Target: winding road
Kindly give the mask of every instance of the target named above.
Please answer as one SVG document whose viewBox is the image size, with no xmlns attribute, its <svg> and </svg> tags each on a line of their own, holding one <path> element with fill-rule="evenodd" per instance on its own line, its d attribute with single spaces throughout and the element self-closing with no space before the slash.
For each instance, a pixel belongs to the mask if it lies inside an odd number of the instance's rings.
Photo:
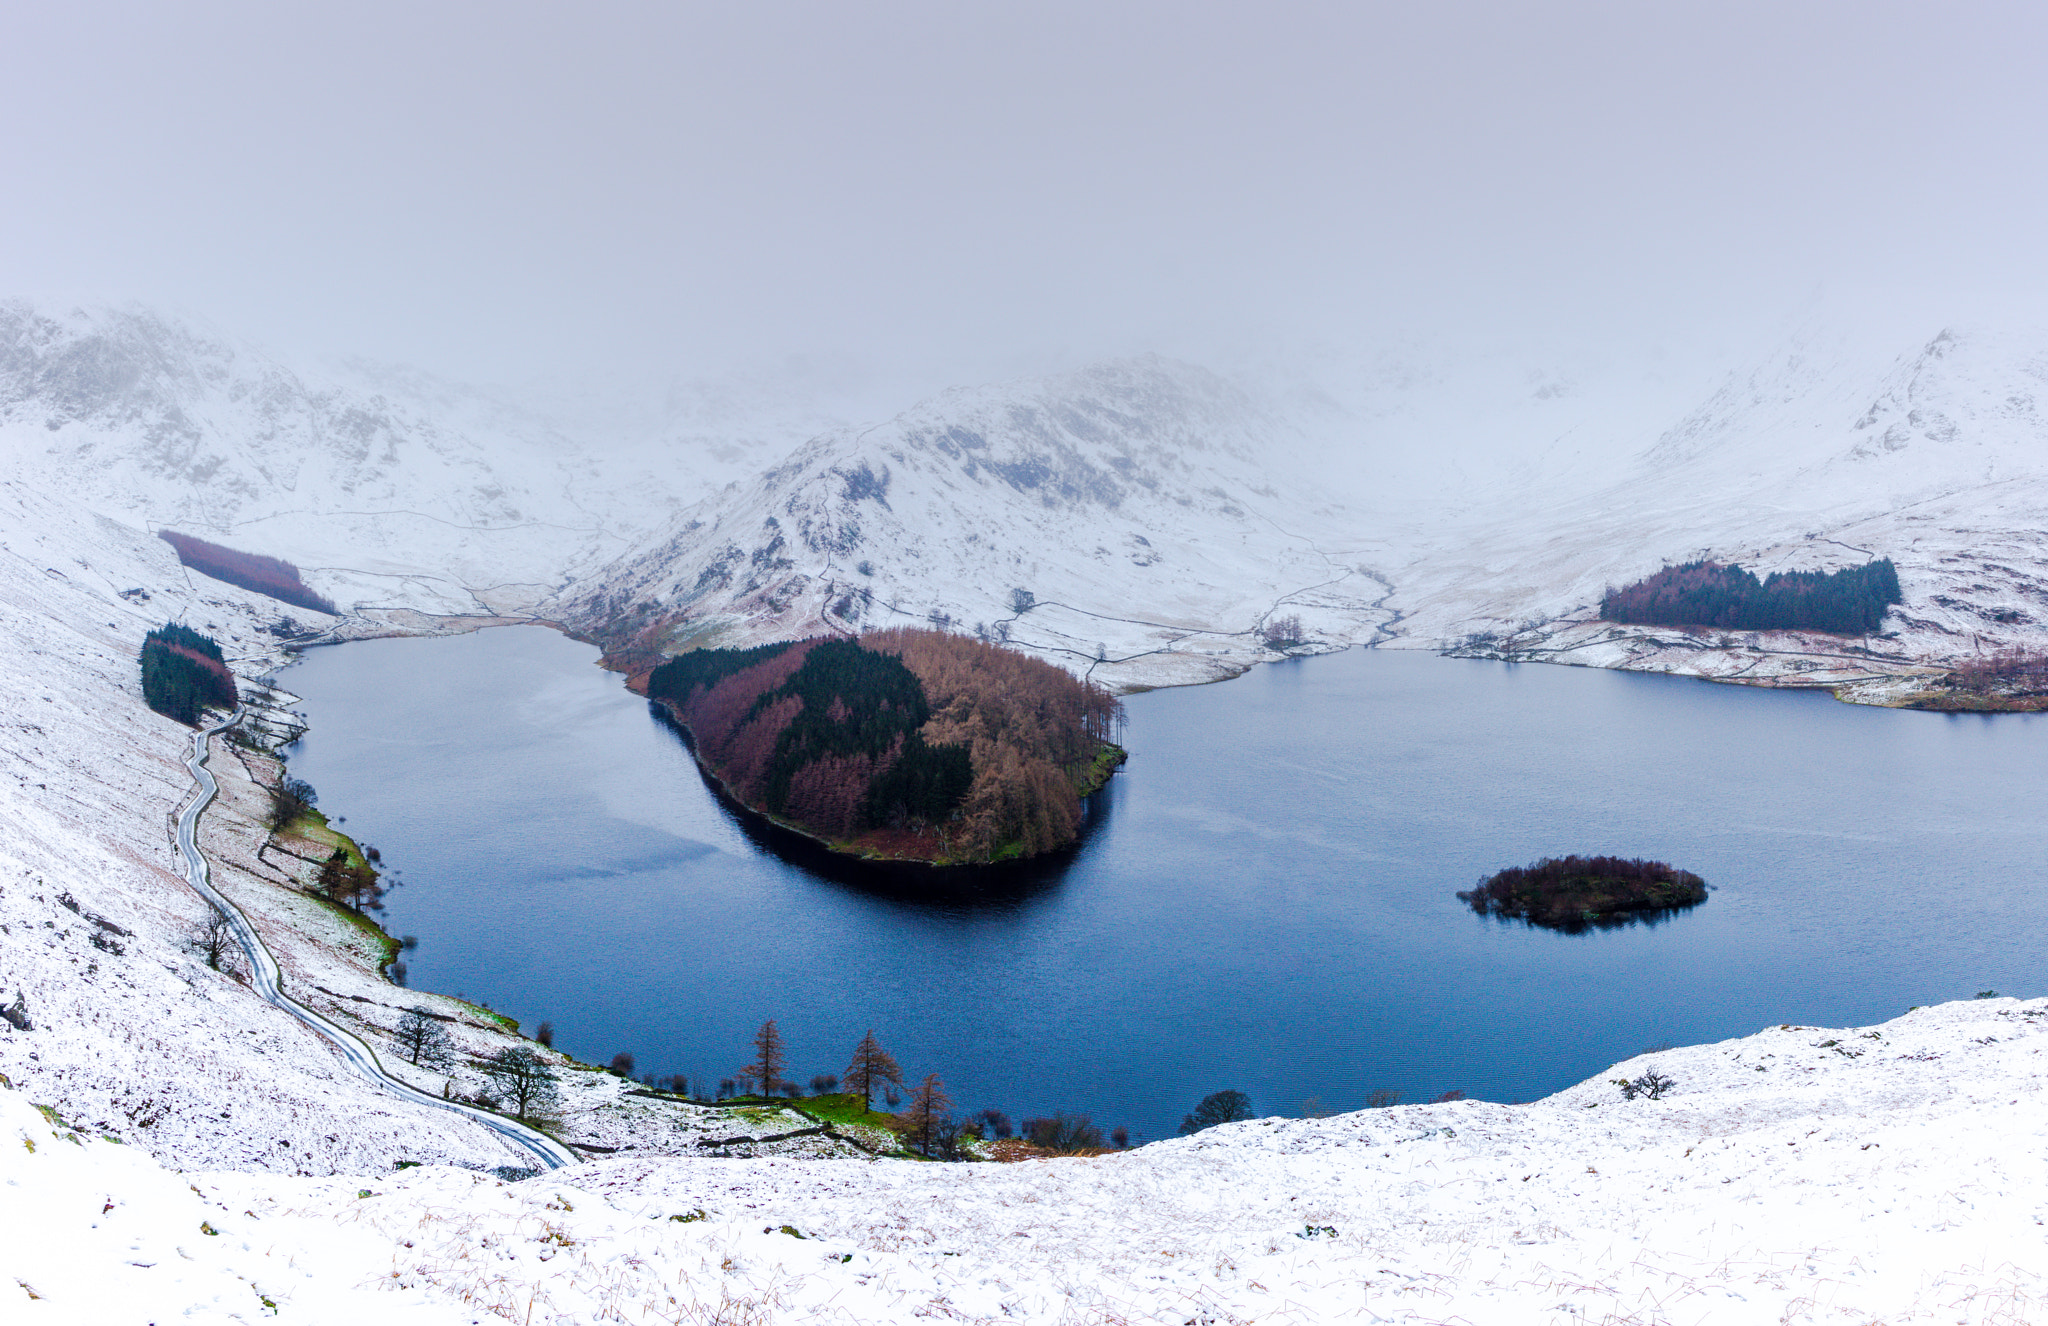
<svg viewBox="0 0 2048 1326">
<path fill-rule="evenodd" d="M 218 793 L 218 784 L 207 767 L 209 738 L 237 724 L 243 715 L 239 709 L 226 720 L 196 734 L 193 753 L 185 762 L 197 785 L 196 795 L 177 816 L 175 837 L 185 865 L 188 882 L 226 918 L 250 966 L 253 988 L 269 1003 L 290 1014 L 331 1044 L 348 1065 L 372 1082 L 411 1103 L 460 1114 L 479 1123 L 513 1145 L 530 1154 L 548 1170 L 579 1163 L 581 1159 L 567 1147 L 533 1129 L 492 1113 L 429 1095 L 387 1074 L 367 1042 L 282 992 L 280 967 L 244 913 L 211 885 L 209 864 L 196 843 L 198 818 Z"/>
</svg>

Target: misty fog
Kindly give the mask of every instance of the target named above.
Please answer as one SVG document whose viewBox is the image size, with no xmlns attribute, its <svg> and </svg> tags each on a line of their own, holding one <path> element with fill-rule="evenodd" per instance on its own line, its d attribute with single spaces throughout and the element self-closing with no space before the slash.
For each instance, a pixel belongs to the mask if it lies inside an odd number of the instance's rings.
<svg viewBox="0 0 2048 1326">
<path fill-rule="evenodd" d="M 1289 364 L 1341 399 L 1367 361 L 1420 356 L 1433 367 L 1499 359 L 1688 392 L 1812 318 L 1924 338 L 1945 322 L 2034 306 L 2044 289 L 2042 14 L 2025 6 L 1866 4 L 1141 5 L 362 5 L 323 11 L 265 5 L 16 7 L 0 47 L 10 208 L 0 209 L 0 290 L 45 301 L 138 301 L 190 315 L 283 354 L 364 356 L 545 397 L 657 413 L 671 382 L 787 382 L 868 415 L 936 389 L 1150 350 L 1216 364 Z"/>
</svg>

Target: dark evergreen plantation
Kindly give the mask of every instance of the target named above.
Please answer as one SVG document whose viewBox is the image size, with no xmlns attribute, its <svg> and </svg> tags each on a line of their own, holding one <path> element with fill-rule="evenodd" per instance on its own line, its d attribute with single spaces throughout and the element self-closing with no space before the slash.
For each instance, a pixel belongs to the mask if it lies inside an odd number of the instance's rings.
<svg viewBox="0 0 2048 1326">
<path fill-rule="evenodd" d="M 1602 598 L 1601 618 L 1621 623 L 1710 627 L 1734 630 L 1806 630 L 1845 634 L 1867 634 L 1879 631 L 1886 609 L 1903 601 L 1896 569 L 1889 557 L 1859 567 L 1833 572 L 1779 572 L 1762 581 L 1744 568 L 1702 560 L 1664 569 L 1625 588 L 1610 588 Z"/>
<path fill-rule="evenodd" d="M 190 726 L 197 726 L 203 709 L 210 706 L 232 710 L 239 701 L 234 681 L 216 641 L 181 624 L 169 623 L 147 635 L 140 657 L 141 676 L 145 701 L 154 710 Z"/>
<path fill-rule="evenodd" d="M 1081 819 L 1080 797 L 1098 785 L 1122 756 L 1107 740 L 1120 708 L 1112 697 L 1055 667 L 972 639 L 929 631 L 888 631 L 853 639 L 828 638 L 738 650 L 696 650 L 657 666 L 647 677 L 647 695 L 670 706 L 692 732 L 699 758 L 741 801 L 832 842 L 889 855 L 934 860 L 987 860 L 1045 852 L 1074 841 Z"/>
</svg>

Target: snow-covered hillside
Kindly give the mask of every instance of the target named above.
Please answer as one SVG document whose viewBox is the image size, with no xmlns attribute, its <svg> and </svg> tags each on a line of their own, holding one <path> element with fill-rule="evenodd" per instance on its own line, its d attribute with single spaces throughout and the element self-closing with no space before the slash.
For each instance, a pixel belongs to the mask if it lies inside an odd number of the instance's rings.
<svg viewBox="0 0 2048 1326">
<path fill-rule="evenodd" d="M 815 439 L 749 485 L 686 511 L 657 546 L 577 585 L 561 604 L 565 617 L 618 645 L 670 650 L 689 640 L 743 641 L 916 622 L 996 637 L 1117 685 L 1209 681 L 1271 656 L 1256 633 L 1274 615 L 1300 616 L 1307 632 L 1326 645 L 1368 641 L 1390 616 L 1376 605 L 1388 592 L 1358 549 L 1339 557 L 1325 547 L 1342 520 L 1300 478 L 1305 440 L 1299 430 L 1214 374 L 1182 363 L 1147 359 L 1106 364 L 1071 375 L 947 393 L 874 428 L 838 430 Z"/>
<path fill-rule="evenodd" d="M 73 310 L 57 314 L 14 301 L 0 305 L 0 443 L 14 476 L 145 530 L 164 526 L 298 562 L 310 583 L 346 608 L 404 607 L 439 612 L 493 612 L 524 607 L 559 584 L 567 566 L 617 555 L 667 514 L 671 492 L 694 490 L 686 476 L 666 485 L 636 464 L 499 399 L 404 371 L 360 366 L 319 375 L 295 370 L 253 349 L 146 310 Z"/>
<path fill-rule="evenodd" d="M 612 1160 L 511 1184 L 447 1166 L 319 1179 L 240 1173 L 167 1173 L 134 1152 L 0 1090 L 0 1265 L 13 1321 L 65 1323 L 131 1319 L 461 1322 L 1014 1322 L 1689 1322 L 2026 1322 L 2048 1312 L 2048 1211 L 2041 1180 L 2048 1167 L 2048 1003 L 1987 999 L 1924 1009 L 1873 1028 L 1772 1027 L 1745 1039 L 1656 1053 L 1532 1105 L 1456 1103 L 1241 1123 L 1107 1157 L 977 1165 L 779 1160 Z M 1677 1085 L 1660 1099 L 1625 1099 L 1610 1079 L 1638 1078 L 1654 1065 Z"/>
<path fill-rule="evenodd" d="M 1532 505 L 1520 496 L 1496 498 L 1452 535 L 1423 540 L 1392 568 L 1407 643 L 1420 648 L 1469 643 L 1474 653 L 1812 683 L 1901 674 L 2009 644 L 2048 643 L 2048 334 L 1951 328 L 1903 352 L 1812 334 L 1730 381 L 1646 446 L 1629 474 L 1597 490 Z M 1694 633 L 1594 623 L 1601 590 L 1702 555 L 1739 561 L 1758 570 L 1831 569 L 1889 555 L 1898 563 L 1906 600 L 1879 637 L 1851 642 L 1778 633 Z"/>
<path fill-rule="evenodd" d="M 255 680 L 285 660 L 277 635 L 280 604 L 187 572 L 161 540 L 14 483 L 0 484 L 0 688 L 13 699 L 0 734 L 0 1005 L 24 1021 L 0 1020 L 0 1072 L 32 1098 L 142 1151 L 179 1164 L 316 1173 L 384 1171 L 400 1160 L 436 1160 L 491 1169 L 532 1163 L 473 1123 L 398 1101 L 356 1076 L 326 1045 L 250 990 L 238 956 L 209 967 L 196 934 L 208 910 L 177 869 L 169 821 L 194 786 L 183 762 L 192 733 L 142 704 L 136 656 L 146 631 L 179 618 L 220 641 L 265 745 L 292 734 L 291 697 Z M 485 1090 L 473 1062 L 519 1041 L 484 1011 L 438 994 L 401 989 L 383 974 L 383 948 L 347 915 L 307 893 L 321 850 L 267 831 L 268 787 L 280 774 L 269 753 L 215 739 L 210 764 L 222 790 L 199 826 L 214 885 L 248 914 L 282 968 L 287 992 L 369 1042 L 391 1070 L 428 1094 Z M 609 1074 L 566 1066 L 561 1136 L 606 1151 L 685 1151 L 747 1131 L 719 1113 L 627 1093 L 633 1085 Z M 405 1009 L 418 1004 L 438 1017 L 460 1054 L 446 1071 L 411 1067 L 398 1056 L 394 1033 Z M 856 1148 L 810 1138 L 748 1151 L 857 1154 Z M 764 1135 L 808 1127 L 794 1117 L 752 1127 Z"/>
</svg>

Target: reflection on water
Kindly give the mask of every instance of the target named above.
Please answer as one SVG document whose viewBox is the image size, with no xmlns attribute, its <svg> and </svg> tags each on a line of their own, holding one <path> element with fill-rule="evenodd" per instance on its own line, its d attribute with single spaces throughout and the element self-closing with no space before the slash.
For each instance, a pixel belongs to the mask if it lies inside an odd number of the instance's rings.
<svg viewBox="0 0 2048 1326">
<path fill-rule="evenodd" d="M 1069 1108 L 1158 1137 L 1212 1090 L 1242 1088 L 1262 1111 L 1357 1108 L 1376 1090 L 1524 1100 L 1575 1082 L 1652 1043 L 1718 1040 L 1774 1024 L 1853 1025 L 1983 989 L 2039 993 L 2048 916 L 2047 718 L 1926 715 L 1846 706 L 1823 694 L 1743 689 L 1661 677 L 1366 651 L 1264 667 L 1230 683 L 1130 697 L 1127 765 L 1071 855 L 943 893 L 847 872 L 847 862 L 764 837 L 720 805 L 678 740 L 581 645 L 536 627 L 444 639 L 373 641 L 315 651 L 285 677 L 314 723 L 292 766 L 406 877 L 386 924 L 422 940 L 408 959 L 414 985 L 477 997 L 528 1023 L 553 1020 L 564 1048 L 597 1062 L 630 1050 L 644 1070 L 719 1079 L 746 1063 L 752 1031 L 775 1016 L 792 1045 L 792 1077 L 842 1070 L 854 1042 L 871 1026 L 912 1075 L 939 1072 L 963 1109 L 997 1105 L 1016 1117 Z M 1571 852 L 1643 856 L 1679 863 L 1717 886 L 1708 904 L 1655 922 L 1569 935 L 1477 917 L 1454 894 L 1504 866 Z"/>
<path fill-rule="evenodd" d="M 936 867 L 913 862 L 866 861 L 828 850 L 813 839 L 784 828 L 742 806 L 699 767 L 701 786 L 754 848 L 805 874 L 869 897 L 915 906 L 955 908 L 1010 908 L 1056 888 L 1112 815 L 1117 785 L 1115 779 L 1083 803 L 1083 826 L 1076 842 L 1059 851 L 1026 860 L 976 867 Z M 687 751 L 691 749 L 690 737 L 664 706 L 651 700 L 647 706 L 651 719 Z"/>
</svg>

